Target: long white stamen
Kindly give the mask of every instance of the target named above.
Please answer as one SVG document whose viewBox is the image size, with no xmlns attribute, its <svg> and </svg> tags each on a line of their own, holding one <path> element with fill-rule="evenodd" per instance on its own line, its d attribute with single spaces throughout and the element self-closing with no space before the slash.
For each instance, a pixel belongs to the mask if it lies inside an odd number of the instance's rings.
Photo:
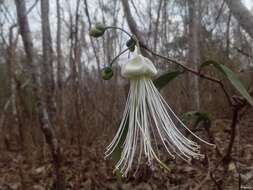
<svg viewBox="0 0 253 190">
<path fill-rule="evenodd" d="M 194 137 L 205 144 L 213 146 L 213 144 L 207 142 L 199 137 L 189 130 L 175 114 L 158 91 L 152 81 L 150 76 L 155 75 L 157 71 L 150 60 L 140 55 L 137 55 L 123 67 L 122 74 L 130 79 L 130 90 L 127 99 L 125 108 L 120 126 L 115 136 L 110 144 L 106 147 L 105 157 L 107 157 L 113 153 L 117 147 L 123 148 L 120 159 L 116 164 L 115 169 L 119 169 L 123 174 L 123 176 L 126 176 L 135 162 L 137 163 L 136 172 L 142 160 L 142 154 L 144 154 L 148 164 L 150 166 L 155 158 L 160 164 L 162 164 L 152 146 L 152 142 L 154 139 L 157 151 L 158 151 L 157 141 L 156 137 L 159 137 L 160 141 L 169 155 L 174 159 L 176 155 L 188 162 L 190 162 L 192 158 L 202 158 L 203 156 L 200 152 L 200 146 L 195 142 L 187 138 L 178 127 L 187 131 Z M 122 141 L 123 135 L 127 129 L 127 133 L 123 143 Z"/>
<path fill-rule="evenodd" d="M 206 141 L 202 139 L 189 130 L 186 126 L 177 116 L 166 102 L 159 92 L 154 85 L 152 81 L 153 80 L 149 80 L 150 85 L 151 85 L 153 90 L 155 90 L 157 97 L 158 95 L 160 100 L 161 99 L 163 103 L 169 110 L 181 125 L 185 129 L 189 132 L 196 138 L 202 142 L 210 146 L 216 146 L 213 144 L 209 143 Z"/>
</svg>

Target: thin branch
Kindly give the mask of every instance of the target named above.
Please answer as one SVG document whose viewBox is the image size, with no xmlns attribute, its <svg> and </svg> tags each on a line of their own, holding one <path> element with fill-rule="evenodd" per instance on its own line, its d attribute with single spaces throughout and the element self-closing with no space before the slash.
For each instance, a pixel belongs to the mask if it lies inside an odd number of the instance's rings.
<svg viewBox="0 0 253 190">
<path fill-rule="evenodd" d="M 204 178 L 193 190 L 197 190 L 201 189 L 201 188 L 206 182 L 210 177 L 210 169 L 211 171 L 210 166 L 209 162 L 210 162 L 208 157 L 205 158 L 207 158 L 208 168 L 206 176 Z"/>
<path fill-rule="evenodd" d="M 231 131 L 231 137 L 228 147 L 227 152 L 224 158 L 224 161 L 228 162 L 227 164 L 231 161 L 231 157 L 230 154 L 231 154 L 234 143 L 236 132 L 236 127 L 238 119 L 238 113 L 239 109 L 238 107 L 234 107 L 233 113 L 231 127 L 230 125 Z"/>
<path fill-rule="evenodd" d="M 233 162 L 235 166 L 236 170 L 238 174 L 238 190 L 241 190 L 242 180 L 240 170 L 240 165 L 238 165 L 236 160 L 234 159 L 232 159 Z"/>
<path fill-rule="evenodd" d="M 27 15 L 32 11 L 39 1 L 40 0 L 36 0 L 32 6 L 30 7 L 26 13 Z"/>
<path fill-rule="evenodd" d="M 10 12 L 8 8 L 5 4 L 2 4 L 3 8 L 4 8 L 6 12 L 6 14 L 2 8 L 5 17 L 8 21 L 9 22 L 15 23 L 15 19 L 14 19 L 12 14 Z M 9 19 L 8 17 L 9 15 Z"/>
<path fill-rule="evenodd" d="M 222 190 L 222 189 L 219 183 L 218 183 L 213 175 L 212 171 L 210 174 L 210 176 L 211 178 L 214 183 L 218 189 L 218 190 Z"/>
<path fill-rule="evenodd" d="M 245 52 L 241 49 L 237 47 L 234 47 L 235 51 L 236 50 L 243 55 L 253 60 L 253 56 L 246 52 Z"/>
<path fill-rule="evenodd" d="M 219 19 L 223 10 L 225 3 L 225 1 L 223 0 L 223 1 L 220 8 L 218 12 L 218 15 L 216 16 L 214 26 L 209 32 L 212 33 L 213 31 L 216 27 Z"/>
<path fill-rule="evenodd" d="M 11 101 L 11 98 L 13 97 L 9 97 L 5 103 L 2 109 L 2 113 L 0 117 L 0 132 L 1 132 L 4 122 L 6 114 L 6 112 L 10 105 Z M 21 90 L 22 89 L 24 88 L 29 84 L 30 80 L 26 80 L 21 86 Z"/>
</svg>

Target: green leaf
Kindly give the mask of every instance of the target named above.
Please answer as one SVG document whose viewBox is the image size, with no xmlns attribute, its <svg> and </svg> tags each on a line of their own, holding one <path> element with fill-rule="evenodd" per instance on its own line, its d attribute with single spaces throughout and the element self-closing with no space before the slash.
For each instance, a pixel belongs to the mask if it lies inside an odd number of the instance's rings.
<svg viewBox="0 0 253 190">
<path fill-rule="evenodd" d="M 187 112 L 182 115 L 182 117 L 184 121 L 190 118 L 193 118 L 195 121 L 193 125 L 193 128 L 196 128 L 200 122 L 205 121 L 210 121 L 210 119 L 208 113 L 204 112 L 192 111 L 188 112 Z"/>
<path fill-rule="evenodd" d="M 224 65 L 219 64 L 219 67 L 223 72 L 229 80 L 231 83 L 245 99 L 253 106 L 253 99 L 248 92 L 240 80 L 238 79 L 234 73 L 234 72 Z"/>
<path fill-rule="evenodd" d="M 212 65 L 222 73 L 230 82 L 235 88 L 248 102 L 250 104 L 253 106 L 253 99 L 248 92 L 240 80 L 239 80 L 234 72 L 226 66 L 222 64 L 220 64 L 214 61 L 207 61 L 203 63 L 201 67 L 203 67 L 208 65 Z"/>
<path fill-rule="evenodd" d="M 209 117 L 208 113 L 204 112 L 192 111 L 188 112 L 187 112 L 183 114 L 182 118 L 185 119 L 192 117 L 197 118 L 202 118 L 200 119 L 205 120 L 209 119 Z"/>
<path fill-rule="evenodd" d="M 156 79 L 153 81 L 155 86 L 160 90 L 161 89 L 171 81 L 184 72 L 185 71 L 171 71 L 173 72 L 168 72 L 160 76 Z"/>
</svg>

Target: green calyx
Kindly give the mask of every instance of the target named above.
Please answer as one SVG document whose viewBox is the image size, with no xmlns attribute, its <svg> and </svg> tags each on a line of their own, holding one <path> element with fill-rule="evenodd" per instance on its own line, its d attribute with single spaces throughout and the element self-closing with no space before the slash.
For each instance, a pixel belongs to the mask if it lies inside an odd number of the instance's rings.
<svg viewBox="0 0 253 190">
<path fill-rule="evenodd" d="M 113 71 L 111 67 L 106 67 L 102 69 L 101 75 L 104 80 L 108 80 L 112 78 L 113 74 Z"/>
<path fill-rule="evenodd" d="M 104 33 L 106 29 L 106 27 L 101 24 L 94 24 L 96 25 L 92 27 L 89 32 L 89 35 L 96 38 L 99 37 L 103 36 Z"/>
</svg>

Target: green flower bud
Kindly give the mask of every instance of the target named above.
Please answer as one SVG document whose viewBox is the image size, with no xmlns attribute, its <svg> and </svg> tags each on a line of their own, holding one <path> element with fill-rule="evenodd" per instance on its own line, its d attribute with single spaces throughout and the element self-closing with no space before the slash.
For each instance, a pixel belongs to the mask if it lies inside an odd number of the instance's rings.
<svg viewBox="0 0 253 190">
<path fill-rule="evenodd" d="M 132 53 L 135 49 L 136 41 L 136 40 L 132 38 L 130 38 L 126 43 L 126 45 L 129 49 Z"/>
<path fill-rule="evenodd" d="M 103 36 L 104 33 L 106 29 L 102 24 L 96 24 L 95 26 L 90 29 L 89 34 L 91 36 L 96 38 L 102 36 Z"/>
<path fill-rule="evenodd" d="M 102 77 L 104 80 L 108 80 L 112 78 L 113 74 L 113 71 L 111 67 L 107 67 L 103 68 L 101 73 Z"/>
<path fill-rule="evenodd" d="M 95 27 L 100 30 L 103 31 L 107 30 L 106 29 L 104 25 L 99 23 L 98 23 L 94 25 L 96 26 Z"/>
</svg>

